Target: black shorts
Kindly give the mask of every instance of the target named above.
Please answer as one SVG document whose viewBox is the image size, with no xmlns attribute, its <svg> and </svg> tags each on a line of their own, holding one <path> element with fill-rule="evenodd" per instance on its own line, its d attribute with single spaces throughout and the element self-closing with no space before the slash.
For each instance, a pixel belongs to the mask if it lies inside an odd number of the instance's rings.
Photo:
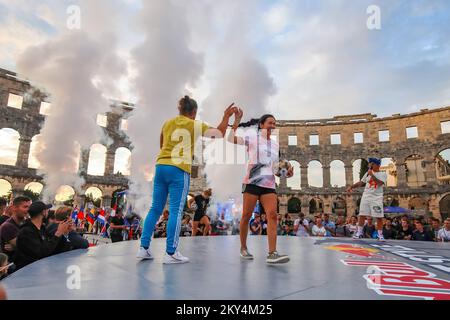
<svg viewBox="0 0 450 320">
<path fill-rule="evenodd" d="M 251 184 L 243 184 L 243 189 L 242 193 L 247 193 L 258 196 L 268 194 L 276 194 L 276 190 L 271 188 L 266 188 Z"/>
<path fill-rule="evenodd" d="M 202 213 L 197 213 L 197 211 L 194 215 L 194 219 L 193 220 L 194 222 L 198 222 L 205 216 L 209 218 L 206 214 Z"/>
</svg>

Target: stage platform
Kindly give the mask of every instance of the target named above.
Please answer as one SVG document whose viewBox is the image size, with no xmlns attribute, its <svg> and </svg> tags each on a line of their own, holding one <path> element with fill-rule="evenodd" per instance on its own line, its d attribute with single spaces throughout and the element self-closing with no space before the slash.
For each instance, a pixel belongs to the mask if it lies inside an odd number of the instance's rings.
<svg viewBox="0 0 450 320">
<path fill-rule="evenodd" d="M 240 260 L 239 251 L 239 236 L 217 236 L 209 237 L 181 238 L 180 251 L 191 259 L 190 263 L 179 265 L 162 265 L 162 259 L 165 247 L 165 239 L 154 239 L 151 247 L 156 259 L 141 261 L 134 258 L 140 242 L 134 241 L 103 245 L 85 250 L 78 250 L 43 259 L 20 270 L 2 281 L 10 299 L 26 300 L 31 299 L 81 299 L 91 300 L 114 299 L 182 299 L 193 300 L 230 299 L 234 300 L 311 299 L 341 299 L 345 300 L 376 299 L 420 299 L 427 298 L 450 299 L 450 243 L 415 242 L 411 241 L 388 241 L 382 244 L 374 240 L 353 240 L 345 238 L 316 238 L 278 237 L 278 252 L 290 255 L 292 261 L 283 265 L 266 265 L 267 239 L 263 236 L 249 236 L 248 246 L 255 259 L 251 261 Z M 76 287 L 76 276 L 72 270 L 79 271 L 80 288 Z"/>
</svg>

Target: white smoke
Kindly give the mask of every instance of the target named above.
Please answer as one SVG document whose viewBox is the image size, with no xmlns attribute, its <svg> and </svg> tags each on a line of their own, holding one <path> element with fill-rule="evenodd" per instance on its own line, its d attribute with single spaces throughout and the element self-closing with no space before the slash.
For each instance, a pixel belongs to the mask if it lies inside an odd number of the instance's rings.
<svg viewBox="0 0 450 320">
<path fill-rule="evenodd" d="M 137 74 L 133 82 L 138 98 L 137 106 L 129 120 L 129 128 L 128 133 L 133 145 L 133 152 L 131 164 L 130 198 L 133 199 L 135 211 L 145 216 L 149 208 L 151 197 L 151 185 L 150 180 L 154 168 L 156 157 L 160 148 L 160 132 L 164 121 L 178 114 L 177 104 L 179 99 L 188 93 L 187 86 L 194 87 L 203 71 L 203 57 L 189 46 L 190 36 L 189 26 L 186 19 L 186 5 L 179 1 L 163 0 L 145 1 L 139 15 L 139 28 L 145 36 L 144 42 L 132 51 L 132 57 L 134 61 L 133 68 Z"/>
<path fill-rule="evenodd" d="M 89 15 L 94 18 L 93 8 L 89 1 L 81 1 L 82 12 L 88 13 L 82 21 L 81 30 L 66 30 L 53 40 L 48 41 L 40 45 L 27 48 L 17 59 L 17 68 L 19 73 L 27 76 L 51 94 L 50 98 L 52 103 L 51 115 L 46 118 L 38 140 L 36 156 L 40 164 L 39 173 L 44 175 L 45 187 L 43 198 L 50 202 L 61 185 L 69 185 L 80 191 L 84 181 L 77 173 L 79 162 L 79 147 L 88 149 L 94 143 L 107 143 L 102 130 L 96 123 L 96 115 L 108 112 L 110 103 L 104 94 L 114 94 L 115 80 L 125 73 L 125 66 L 115 53 L 115 35 L 104 30 L 95 30 L 89 29 Z M 102 0 L 95 5 L 101 4 L 106 8 L 108 3 Z M 102 24 L 101 17 L 96 16 L 97 23 Z"/>
<path fill-rule="evenodd" d="M 249 1 L 244 3 L 230 2 L 222 3 L 221 11 L 232 12 L 232 15 L 227 15 L 229 20 L 225 22 L 227 26 L 225 34 L 217 50 L 220 54 L 216 55 L 211 64 L 219 67 L 213 67 L 210 76 L 213 81 L 209 94 L 203 104 L 202 118 L 209 122 L 223 112 L 223 108 L 233 102 L 244 110 L 244 121 L 254 118 L 258 118 L 268 111 L 267 104 L 268 98 L 276 92 L 275 85 L 266 68 L 258 59 L 255 48 L 251 45 L 252 27 L 252 21 L 248 19 L 249 15 L 256 10 L 257 2 Z M 240 197 L 242 181 L 246 171 L 242 161 L 245 150 L 243 146 L 234 146 L 224 140 L 217 140 L 209 143 L 207 149 L 221 149 L 225 142 L 225 160 L 233 159 L 233 154 L 237 154 L 235 164 L 207 164 L 205 168 L 209 185 L 214 191 L 214 198 L 223 201 L 233 198 L 239 201 Z"/>
</svg>

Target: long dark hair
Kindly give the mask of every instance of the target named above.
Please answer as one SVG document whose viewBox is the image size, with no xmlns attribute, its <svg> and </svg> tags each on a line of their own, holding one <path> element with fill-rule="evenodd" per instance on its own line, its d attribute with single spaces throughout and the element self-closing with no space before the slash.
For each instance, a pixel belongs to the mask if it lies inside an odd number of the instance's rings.
<svg viewBox="0 0 450 320">
<path fill-rule="evenodd" d="M 197 110 L 198 106 L 197 107 L 197 102 L 193 99 L 191 99 L 187 94 L 186 96 L 179 100 L 179 105 L 180 111 L 182 115 L 190 115 L 195 111 Z"/>
<path fill-rule="evenodd" d="M 238 128 L 239 127 L 250 127 L 256 125 L 258 125 L 258 129 L 260 129 L 262 124 L 264 124 L 267 119 L 270 118 L 276 118 L 272 115 L 270 114 L 266 114 L 259 118 L 260 119 L 253 118 L 249 121 L 244 123 L 239 124 Z"/>
</svg>

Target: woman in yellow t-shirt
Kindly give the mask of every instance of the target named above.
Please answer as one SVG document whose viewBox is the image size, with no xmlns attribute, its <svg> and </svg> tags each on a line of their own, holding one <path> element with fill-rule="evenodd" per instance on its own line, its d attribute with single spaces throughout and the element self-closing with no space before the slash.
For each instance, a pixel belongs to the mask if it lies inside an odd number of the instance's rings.
<svg viewBox="0 0 450 320">
<path fill-rule="evenodd" d="M 203 122 L 195 120 L 198 108 L 196 101 L 186 96 L 179 101 L 178 107 L 180 115 L 165 122 L 162 128 L 160 143 L 161 149 L 157 159 L 154 181 L 153 200 L 151 208 L 145 220 L 141 241 L 141 246 L 136 257 L 143 259 L 153 259 L 149 248 L 154 229 L 169 196 L 169 220 L 167 226 L 167 237 L 166 252 L 163 263 L 169 264 L 190 262 L 188 258 L 183 256 L 177 249 L 179 242 L 182 215 L 189 188 L 192 162 L 195 142 L 198 137 L 203 136 L 214 138 L 223 138 L 227 129 L 229 118 L 239 110 L 233 104 L 225 109 L 222 120 L 216 128 L 211 128 Z"/>
</svg>

